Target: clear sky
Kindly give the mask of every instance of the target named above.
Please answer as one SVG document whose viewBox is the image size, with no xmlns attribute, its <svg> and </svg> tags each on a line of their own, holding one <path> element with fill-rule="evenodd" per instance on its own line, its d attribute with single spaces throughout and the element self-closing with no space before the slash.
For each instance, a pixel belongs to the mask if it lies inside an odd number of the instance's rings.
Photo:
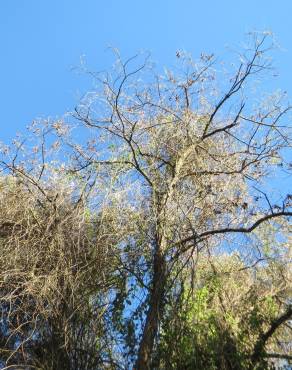
<svg viewBox="0 0 292 370">
<path fill-rule="evenodd" d="M 107 50 L 108 46 L 118 47 L 124 56 L 131 56 L 141 49 L 151 51 L 153 60 L 167 66 L 174 61 L 176 50 L 183 49 L 197 56 L 202 52 L 215 52 L 222 60 L 227 52 L 226 47 L 238 47 L 244 39 L 244 34 L 253 30 L 272 30 L 283 49 L 273 56 L 281 77 L 272 83 L 275 88 L 286 90 L 292 98 L 292 33 L 291 29 L 292 1 L 288 0 L 212 0 L 143 0 L 0 0 L 0 45 L 1 49 L 0 70 L 1 141 L 6 141 L 12 138 L 16 131 L 23 131 L 26 125 L 36 118 L 60 115 L 74 107 L 81 92 L 90 87 L 90 82 L 71 68 L 80 65 L 80 57 L 84 55 L 90 69 L 98 70 L 109 68 L 112 60 Z"/>
</svg>

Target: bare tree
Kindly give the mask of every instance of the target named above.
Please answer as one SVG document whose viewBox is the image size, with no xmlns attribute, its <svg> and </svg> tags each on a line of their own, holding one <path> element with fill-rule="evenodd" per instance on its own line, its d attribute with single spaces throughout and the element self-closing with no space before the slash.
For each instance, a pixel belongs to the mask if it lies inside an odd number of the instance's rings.
<svg viewBox="0 0 292 370">
<path fill-rule="evenodd" d="M 182 270 L 202 248 L 211 252 L 217 246 L 223 247 L 230 236 L 253 234 L 263 224 L 273 224 L 280 218 L 291 216 L 291 195 L 283 194 L 281 202 L 276 204 L 265 189 L 264 181 L 272 171 L 289 170 L 287 150 L 291 149 L 291 132 L 285 120 L 291 106 L 285 103 L 285 96 L 279 93 L 271 96 L 252 107 L 250 101 L 255 98 L 250 92 L 253 88 L 248 82 L 272 67 L 266 53 L 269 49 L 267 35 L 252 38 L 251 47 L 241 54 L 239 67 L 223 82 L 216 76 L 214 55 L 203 55 L 197 64 L 178 52 L 177 56 L 183 67 L 175 73 L 168 71 L 161 76 L 155 74 L 149 61 L 138 65 L 136 57 L 123 62 L 118 55 L 115 75 L 93 75 L 98 85 L 94 92 L 87 94 L 75 111 L 75 119 L 88 129 L 88 146 L 69 142 L 73 155 L 72 173 L 78 173 L 83 176 L 95 176 L 103 193 L 103 208 L 112 215 L 113 228 L 119 249 L 125 257 L 120 260 L 120 265 L 141 288 L 140 294 L 136 292 L 135 302 L 140 300 L 145 314 L 141 335 L 138 339 L 136 370 L 151 368 L 154 347 L 159 335 L 159 326 L 165 309 L 167 292 L 174 286 L 175 278 L 172 273 L 179 262 L 184 261 Z"/>
<path fill-rule="evenodd" d="M 264 238 L 259 231 L 265 226 L 277 230 L 278 239 L 287 239 L 283 230 L 291 215 L 291 195 L 284 193 L 276 197 L 269 193 L 265 182 L 272 172 L 291 171 L 288 152 L 291 147 L 291 131 L 286 122 L 290 109 L 284 94 L 278 93 L 261 100 L 253 93 L 255 78 L 270 69 L 268 36 L 252 37 L 250 48 L 241 53 L 239 67 L 223 76 L 216 72 L 214 56 L 202 54 L 198 63 L 182 53 L 177 53 L 179 67 L 175 72 L 167 71 L 161 75 L 156 74 L 148 58 L 139 63 L 139 56 L 125 61 L 118 55 L 113 74 L 93 74 L 97 87 L 86 95 L 75 110 L 73 123 L 78 135 L 78 144 L 73 129 L 63 120 L 31 128 L 40 140 L 37 148 L 28 143 L 31 155 L 30 161 L 23 157 L 24 142 L 18 139 L 11 153 L 3 147 L 4 157 L 1 162 L 3 174 L 2 213 L 0 225 L 2 274 L 1 283 L 3 313 L 11 327 L 2 333 L 7 366 L 23 363 L 37 367 L 70 369 L 127 368 L 134 366 L 136 370 L 155 368 L 154 357 L 164 316 L 169 303 L 179 288 L 182 276 L 194 283 L 197 256 L 213 257 L 230 248 L 246 258 L 246 268 L 264 260 Z M 42 344 L 40 363 L 33 363 L 32 348 L 26 352 L 28 342 L 35 345 L 40 334 L 46 339 L 48 330 L 55 334 L 52 349 L 65 348 L 64 357 L 53 363 L 54 351 L 49 351 L 51 362 L 41 363 L 47 355 Z M 255 344 L 253 359 L 254 363 L 278 327 L 287 321 L 283 311 Z M 63 154 L 69 159 L 64 165 L 59 162 Z M 57 159 L 53 155 L 60 147 Z"/>
</svg>

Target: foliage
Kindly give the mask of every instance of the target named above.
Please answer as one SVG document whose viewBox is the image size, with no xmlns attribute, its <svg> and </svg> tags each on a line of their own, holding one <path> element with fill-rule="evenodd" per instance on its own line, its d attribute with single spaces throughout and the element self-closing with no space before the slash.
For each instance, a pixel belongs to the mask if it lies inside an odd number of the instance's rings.
<svg viewBox="0 0 292 370">
<path fill-rule="evenodd" d="M 279 329 L 276 336 L 270 340 L 257 365 L 253 366 L 251 360 L 256 343 L 273 321 L 285 311 L 287 302 L 289 298 L 289 269 L 285 265 L 282 277 L 283 281 L 279 284 L 278 270 L 273 269 L 270 263 L 247 269 L 237 255 L 215 257 L 209 262 L 202 260 L 197 264 L 195 286 L 190 287 L 190 283 L 186 278 L 178 299 L 169 301 L 168 310 L 166 314 L 157 355 L 161 368 L 172 369 L 245 369 L 252 368 L 263 369 L 274 368 L 265 356 L 267 352 L 274 353 L 281 352 L 285 346 L 285 342 L 289 339 L 289 330 L 284 327 Z M 273 283 L 271 290 L 271 279 Z"/>
<path fill-rule="evenodd" d="M 84 97 L 73 113 L 57 121 L 33 122 L 28 139 L 17 138 L 10 147 L 3 145 L 1 150 L 0 267 L 1 314 L 0 335 L 1 361 L 6 368 L 71 369 L 215 369 L 268 368 L 274 359 L 290 359 L 291 281 L 289 266 L 291 259 L 291 242 L 289 238 L 292 196 L 279 188 L 276 195 L 269 191 L 270 175 L 290 174 L 291 129 L 287 124 L 290 108 L 285 94 L 277 93 L 260 100 L 255 89 L 255 77 L 270 70 L 268 35 L 252 37 L 249 48 L 241 53 L 239 67 L 224 76 L 215 70 L 215 56 L 202 54 L 197 62 L 182 53 L 177 53 L 178 65 L 175 73 L 170 71 L 158 76 L 147 57 L 141 64 L 138 57 L 123 61 L 119 54 L 113 73 L 90 74 L 95 78 L 95 89 Z"/>
<path fill-rule="evenodd" d="M 57 368 L 68 369 L 96 368 L 100 362 L 106 336 L 103 319 L 107 305 L 106 301 L 107 291 L 114 282 L 109 273 L 110 255 L 104 250 L 104 234 L 96 229 L 93 235 L 92 229 L 96 222 L 89 216 L 81 198 L 74 202 L 72 198 L 72 186 L 58 177 L 43 187 L 44 194 L 29 184 L 26 178 L 17 178 L 9 176 L 1 179 L 0 215 L 1 229 L 0 285 L 1 295 L 1 359 L 6 365 L 15 364 L 47 369 Z"/>
</svg>

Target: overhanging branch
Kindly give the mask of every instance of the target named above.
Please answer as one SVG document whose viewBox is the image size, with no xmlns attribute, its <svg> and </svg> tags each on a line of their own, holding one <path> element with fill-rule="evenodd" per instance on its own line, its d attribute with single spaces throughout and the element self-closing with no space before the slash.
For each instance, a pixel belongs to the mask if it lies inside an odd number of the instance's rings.
<svg viewBox="0 0 292 370">
<path fill-rule="evenodd" d="M 225 228 L 206 231 L 200 234 L 197 234 L 197 239 L 200 240 L 208 236 L 221 234 L 234 233 L 249 233 L 256 229 L 258 226 L 267 221 L 274 218 L 281 217 L 287 217 L 292 216 L 292 212 L 287 211 L 283 211 L 277 213 L 269 214 L 259 219 L 255 222 L 249 227 L 241 227 L 235 228 L 229 227 Z M 174 246 L 177 246 L 182 245 L 193 240 L 195 238 L 192 236 L 190 236 L 175 243 Z"/>
</svg>

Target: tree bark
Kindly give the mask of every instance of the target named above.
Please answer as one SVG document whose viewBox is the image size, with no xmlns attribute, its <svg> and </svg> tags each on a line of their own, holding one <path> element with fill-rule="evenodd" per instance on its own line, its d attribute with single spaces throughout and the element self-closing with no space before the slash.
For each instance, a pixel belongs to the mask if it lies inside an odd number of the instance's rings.
<svg viewBox="0 0 292 370">
<path fill-rule="evenodd" d="M 166 280 L 165 261 L 160 249 L 158 248 L 154 256 L 153 267 L 153 272 L 152 289 L 150 293 L 149 308 L 147 314 L 141 342 L 139 346 L 138 355 L 134 370 L 149 370 L 151 365 L 152 356 L 154 344 L 155 339 L 157 335 L 161 316 L 161 312 L 163 308 L 163 304 L 165 289 Z"/>
</svg>

